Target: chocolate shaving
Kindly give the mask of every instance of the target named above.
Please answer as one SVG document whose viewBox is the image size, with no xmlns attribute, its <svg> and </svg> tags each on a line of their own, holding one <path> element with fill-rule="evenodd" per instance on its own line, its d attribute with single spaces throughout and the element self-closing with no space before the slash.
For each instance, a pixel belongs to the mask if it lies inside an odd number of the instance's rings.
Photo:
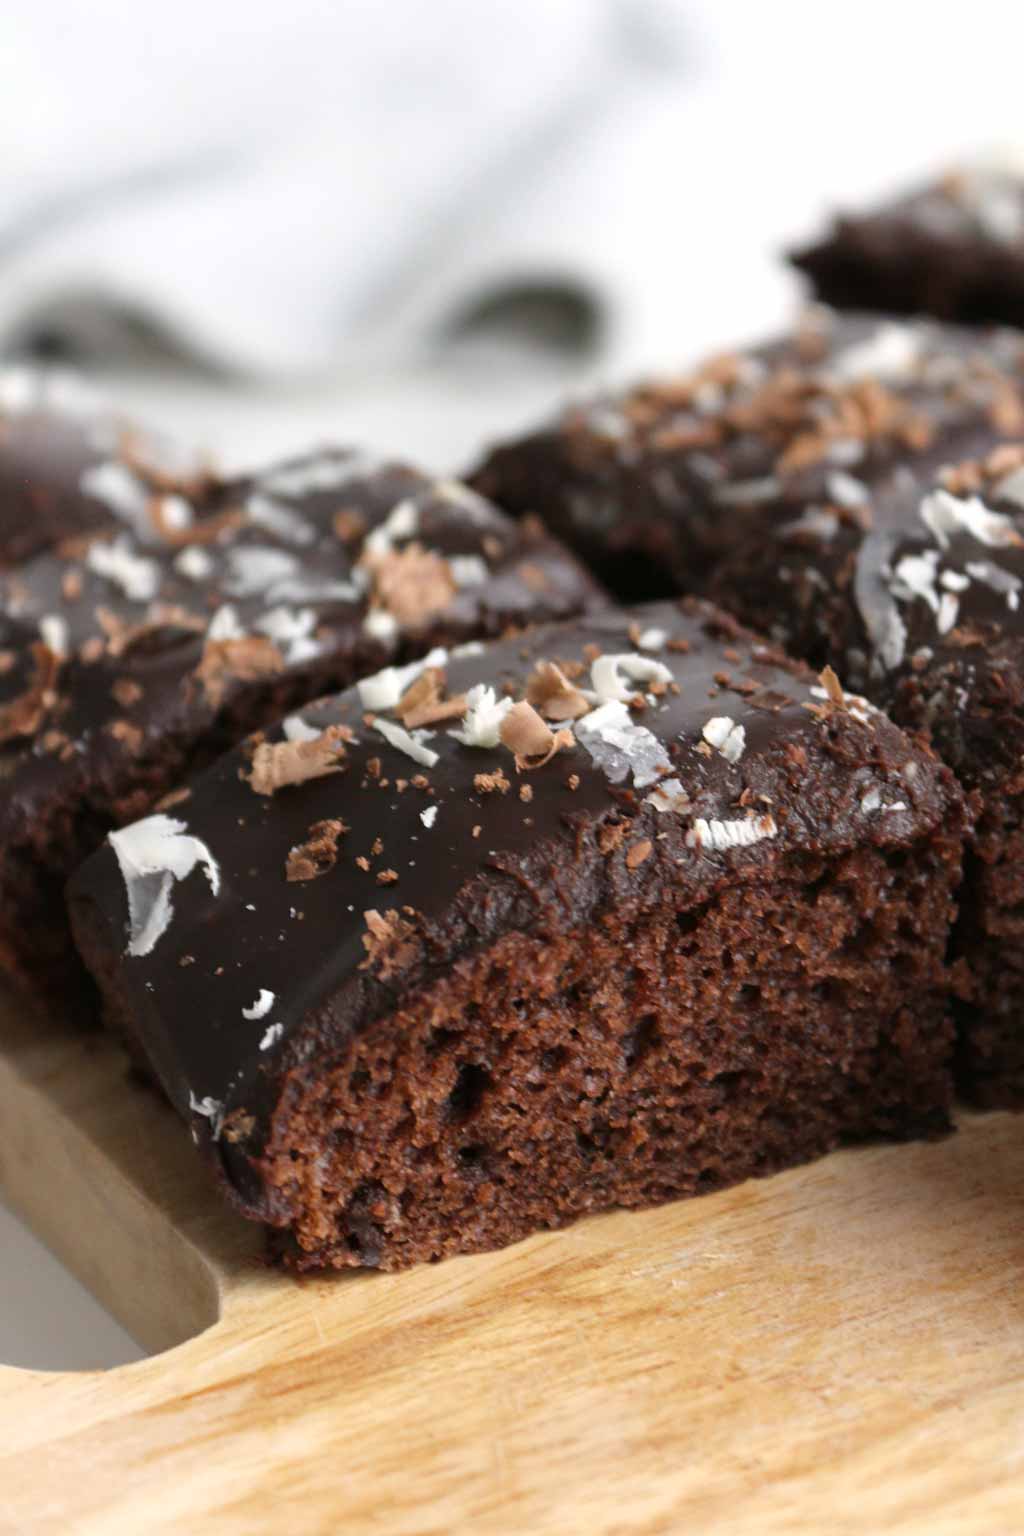
<svg viewBox="0 0 1024 1536">
<path fill-rule="evenodd" d="M 446 678 L 443 670 L 439 668 L 427 668 L 409 687 L 398 703 L 396 712 L 407 730 L 444 720 L 464 717 L 468 703 L 464 694 L 445 700 L 443 695 Z"/>
<path fill-rule="evenodd" d="M 357 564 L 372 576 L 372 607 L 385 609 L 400 625 L 415 625 L 448 606 L 457 589 L 448 561 L 415 541 L 400 550 L 392 549 L 383 552 L 365 551 Z"/>
<path fill-rule="evenodd" d="M 556 720 L 577 719 L 588 713 L 591 707 L 583 693 L 570 681 L 561 667 L 555 663 L 543 660 L 538 662 L 527 683 L 526 700 L 546 719 Z"/>
<path fill-rule="evenodd" d="M 571 748 L 575 744 L 572 732 L 567 730 L 553 732 L 529 702 L 521 701 L 511 708 L 501 721 L 499 732 L 501 742 L 513 752 L 517 771 L 524 771 L 541 767 L 551 760 L 559 750 Z"/>
<path fill-rule="evenodd" d="M 362 943 L 367 952 L 367 958 L 360 964 L 360 970 L 375 967 L 379 978 L 384 981 L 407 967 L 416 955 L 415 928 L 393 908 L 383 913 L 371 908 L 363 913 L 368 931 L 362 937 Z"/>
<path fill-rule="evenodd" d="M 207 641 L 194 675 L 203 688 L 208 700 L 213 707 L 219 707 L 225 697 L 229 682 L 249 682 L 276 675 L 284 670 L 284 658 L 278 646 L 266 636 L 245 636 L 241 638 Z"/>
<path fill-rule="evenodd" d="M 256 794 L 271 795 L 283 788 L 296 785 L 340 771 L 339 759 L 345 757 L 345 727 L 331 726 L 314 739 L 302 741 L 258 742 L 253 753 L 251 772 L 239 775 L 249 783 Z"/>
<path fill-rule="evenodd" d="M 34 667 L 34 675 L 22 694 L 0 707 L 0 743 L 21 737 L 34 735 L 40 727 L 47 713 L 56 703 L 55 687 L 61 666 L 61 658 L 42 642 L 35 642 L 30 646 Z"/>
<path fill-rule="evenodd" d="M 329 871 L 336 864 L 338 842 L 350 829 L 342 820 L 334 818 L 317 821 L 309 826 L 306 841 L 291 848 L 286 860 L 286 881 L 291 882 L 309 881 Z"/>
</svg>

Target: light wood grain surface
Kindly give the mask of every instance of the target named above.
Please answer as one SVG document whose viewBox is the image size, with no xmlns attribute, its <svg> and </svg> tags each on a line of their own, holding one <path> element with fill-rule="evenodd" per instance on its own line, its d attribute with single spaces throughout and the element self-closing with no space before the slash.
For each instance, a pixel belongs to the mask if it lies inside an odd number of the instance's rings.
<svg viewBox="0 0 1024 1536">
<path fill-rule="evenodd" d="M 9 1013 L 0 1017 L 0 1184 L 11 1201 L 157 1356 L 111 1372 L 55 1375 L 0 1369 L 0 1533 L 148 1536 L 166 1533 L 382 1533 L 407 1536 L 683 1533 L 960 1536 L 1024 1530 L 1024 1119 L 973 1116 L 945 1143 L 841 1153 L 805 1170 L 649 1213 L 602 1216 L 501 1252 L 391 1276 L 363 1274 L 300 1282 L 263 1268 L 257 1233 L 225 1212 L 210 1192 L 181 1125 L 150 1092 L 129 1081 L 117 1048 Z"/>
</svg>

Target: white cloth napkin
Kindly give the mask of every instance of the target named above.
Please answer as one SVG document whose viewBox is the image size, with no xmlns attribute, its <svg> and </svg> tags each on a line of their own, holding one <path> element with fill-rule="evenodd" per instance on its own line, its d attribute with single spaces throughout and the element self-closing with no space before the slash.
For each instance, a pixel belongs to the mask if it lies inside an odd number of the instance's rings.
<svg viewBox="0 0 1024 1536">
<path fill-rule="evenodd" d="M 187 354 L 242 373 L 281 378 L 365 366 L 421 347 L 466 309 L 507 288 L 555 284 L 585 296 L 608 318 L 629 301 L 642 248 L 656 237 L 658 190 L 636 170 L 658 132 L 658 120 L 687 89 L 686 11 L 680 0 L 274 0 L 180 0 L 168 7 L 128 0 L 6 0 L 0 15 L 0 92 L 8 130 L 0 147 L 0 347 L 43 331 L 104 348 L 135 319 Z"/>
</svg>

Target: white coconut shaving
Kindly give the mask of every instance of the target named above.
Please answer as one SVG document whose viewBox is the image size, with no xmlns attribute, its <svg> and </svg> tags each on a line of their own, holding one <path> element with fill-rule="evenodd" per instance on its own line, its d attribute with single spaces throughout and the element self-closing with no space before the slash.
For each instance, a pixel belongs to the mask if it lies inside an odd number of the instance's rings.
<svg viewBox="0 0 1024 1536">
<path fill-rule="evenodd" d="M 399 625 L 394 615 L 385 609 L 372 609 L 365 616 L 362 623 L 362 627 L 365 633 L 372 638 L 385 643 L 394 639 L 399 634 Z"/>
<path fill-rule="evenodd" d="M 259 488 L 271 496 L 300 498 L 316 492 L 336 490 L 356 479 L 369 477 L 380 469 L 380 463 L 368 455 L 354 453 L 340 456 L 332 453 L 325 454 L 277 469 L 261 477 L 259 481 Z"/>
<path fill-rule="evenodd" d="M 860 806 L 863 813 L 868 814 L 878 811 L 881 807 L 882 802 L 881 791 L 877 786 L 873 786 L 861 797 Z"/>
<path fill-rule="evenodd" d="M 947 634 L 955 627 L 959 610 L 959 599 L 954 593 L 946 591 L 942 595 L 939 604 L 936 620 L 937 629 L 940 634 Z"/>
<path fill-rule="evenodd" d="M 593 662 L 591 668 L 591 683 L 599 703 L 629 701 L 637 690 L 628 683 L 652 682 L 664 685 L 673 681 L 673 674 L 665 664 L 650 657 L 634 652 L 614 655 L 602 655 Z"/>
<path fill-rule="evenodd" d="M 243 1007 L 241 1011 L 244 1019 L 254 1021 L 261 1019 L 269 1013 L 274 1004 L 276 995 L 273 991 L 261 988 L 254 1003 L 248 1007 Z"/>
<path fill-rule="evenodd" d="M 962 592 L 970 586 L 970 577 L 961 572 L 949 569 L 943 572 L 940 578 L 940 584 L 945 590 L 953 592 Z"/>
<path fill-rule="evenodd" d="M 114 851 L 125 883 L 129 913 L 127 954 L 137 957 L 149 954 L 170 924 L 173 914 L 171 894 L 175 882 L 184 880 L 198 865 L 202 868 L 214 897 L 220 892 L 220 873 L 218 864 L 207 845 L 189 833 L 183 821 L 158 813 L 109 834 L 107 840 Z"/>
<path fill-rule="evenodd" d="M 462 588 L 486 583 L 490 575 L 489 568 L 481 556 L 471 554 L 449 556 L 447 563 L 453 581 L 458 588 Z"/>
<path fill-rule="evenodd" d="M 224 1104 L 211 1096 L 198 1097 L 189 1089 L 189 1107 L 191 1112 L 211 1121 L 214 1139 L 219 1139 L 224 1113 Z"/>
<path fill-rule="evenodd" d="M 374 728 L 394 747 L 404 753 L 414 761 L 426 767 L 433 767 L 439 760 L 439 754 L 426 746 L 425 742 L 433 738 L 434 733 L 426 730 L 409 731 L 398 723 L 379 716 L 374 723 Z"/>
<path fill-rule="evenodd" d="M 264 592 L 265 600 L 271 604 L 311 604 L 354 603 L 359 601 L 363 585 L 356 578 L 363 574 L 356 570 L 351 581 L 324 581 L 304 572 L 275 582 Z"/>
<path fill-rule="evenodd" d="M 262 1052 L 269 1050 L 283 1036 L 284 1030 L 284 1025 L 280 1021 L 269 1026 L 260 1040 L 259 1049 Z"/>
<path fill-rule="evenodd" d="M 297 558 L 288 552 L 268 546 L 251 545 L 231 548 L 227 555 L 227 571 L 224 582 L 224 591 L 232 597 L 245 597 L 263 593 L 273 586 L 293 576 L 297 569 Z"/>
<path fill-rule="evenodd" d="M 494 521 L 494 509 L 486 499 L 470 487 L 458 481 L 447 479 L 434 482 L 431 493 L 434 498 L 455 506 L 467 514 L 476 523 L 490 523 Z"/>
<path fill-rule="evenodd" d="M 239 621 L 236 609 L 231 604 L 223 604 L 214 613 L 207 627 L 206 637 L 209 642 L 220 642 L 245 639 L 245 631 Z"/>
<path fill-rule="evenodd" d="M 663 650 L 668 640 L 668 631 L 658 627 L 650 627 L 643 630 L 637 638 L 637 644 L 640 651 L 655 652 Z"/>
<path fill-rule="evenodd" d="M 689 846 L 704 850 L 724 851 L 733 848 L 753 845 L 763 840 L 776 837 L 778 830 L 773 818 L 768 814 L 760 817 L 726 821 L 711 819 L 697 818 L 685 841 Z"/>
<path fill-rule="evenodd" d="M 919 516 L 943 550 L 948 549 L 951 538 L 962 533 L 989 547 L 1009 547 L 1022 542 L 1012 519 L 987 507 L 979 497 L 959 498 L 942 488 L 928 494 L 920 503 Z"/>
<path fill-rule="evenodd" d="M 869 489 L 864 482 L 844 471 L 836 469 L 830 472 L 826 478 L 826 492 L 832 502 L 845 510 L 853 510 L 865 505 L 870 499 Z"/>
<path fill-rule="evenodd" d="M 285 606 L 277 606 L 255 620 L 254 629 L 269 638 L 281 649 L 288 664 L 294 664 L 315 657 L 322 648 L 315 635 L 317 616 L 312 608 L 294 609 Z"/>
<path fill-rule="evenodd" d="M 853 383 L 864 379 L 899 380 L 912 375 L 921 360 L 922 350 L 922 338 L 911 326 L 887 323 L 880 326 L 872 335 L 844 349 L 828 366 L 828 373 L 842 383 Z"/>
<path fill-rule="evenodd" d="M 245 512 L 249 522 L 262 528 L 287 542 L 300 546 L 307 546 L 315 540 L 315 531 L 309 522 L 294 510 L 259 492 L 253 492 L 245 501 Z"/>
<path fill-rule="evenodd" d="M 384 555 L 390 552 L 395 542 L 414 538 L 419 529 L 419 508 L 414 498 L 407 498 L 398 503 L 389 513 L 382 523 L 372 530 L 364 542 L 364 551 L 371 555 Z"/>
<path fill-rule="evenodd" d="M 645 798 L 644 803 L 652 805 L 660 814 L 684 814 L 690 810 L 692 803 L 689 795 L 678 778 L 670 778 L 659 783 Z"/>
<path fill-rule="evenodd" d="M 137 531 L 144 534 L 151 525 L 148 512 L 152 492 L 125 464 L 112 459 L 90 467 L 81 474 L 79 485 L 82 493 L 101 502 L 119 519 L 129 524 Z"/>
<path fill-rule="evenodd" d="M 420 813 L 420 818 L 425 828 L 432 829 L 436 820 L 439 807 L 435 804 L 428 807 Z"/>
<path fill-rule="evenodd" d="M 44 615 L 39 622 L 39 632 L 42 640 L 49 650 L 59 657 L 67 656 L 69 635 L 67 621 L 60 615 Z"/>
<path fill-rule="evenodd" d="M 191 581 L 199 582 L 207 580 L 213 572 L 214 562 L 208 551 L 196 545 L 189 545 L 176 556 L 173 563 L 176 571 Z"/>
<path fill-rule="evenodd" d="M 296 742 L 318 740 L 323 733 L 321 729 L 309 725 L 301 715 L 286 716 L 282 723 L 282 730 L 286 740 Z"/>
<path fill-rule="evenodd" d="M 364 709 L 374 711 L 393 710 L 411 685 L 427 667 L 443 667 L 448 658 L 447 649 L 437 646 L 423 658 L 400 667 L 390 666 L 360 681 L 357 685 L 361 703 Z"/>
<path fill-rule="evenodd" d="M 711 497 L 716 504 L 730 506 L 741 506 L 752 505 L 773 500 L 780 494 L 781 486 L 779 481 L 774 475 L 743 481 L 734 481 L 715 484 L 711 491 Z"/>
<path fill-rule="evenodd" d="M 495 749 L 500 743 L 500 730 L 502 722 L 513 706 L 513 700 L 506 697 L 498 698 L 493 687 L 481 683 L 473 686 L 466 695 L 467 706 L 461 727 L 450 732 L 452 737 L 467 747 Z"/>
<path fill-rule="evenodd" d="M 890 586 L 894 596 L 903 601 L 911 601 L 918 598 L 926 602 L 933 612 L 937 614 L 939 607 L 939 598 L 936 588 L 939 557 L 938 551 L 928 550 L 922 554 L 906 555 L 899 560 L 895 568 Z"/>
<path fill-rule="evenodd" d="M 98 575 L 116 585 L 130 601 L 142 603 L 152 600 L 158 593 L 160 582 L 159 566 L 152 559 L 136 554 L 127 535 L 121 535 L 109 542 L 95 542 L 90 545 L 85 558 L 86 566 Z"/>
<path fill-rule="evenodd" d="M 746 744 L 744 727 L 735 723 L 731 717 L 724 716 L 710 718 L 702 728 L 702 738 L 718 751 L 723 758 L 731 764 L 737 763 L 742 757 Z"/>
<path fill-rule="evenodd" d="M 653 783 L 670 770 L 667 749 L 649 730 L 635 724 L 625 703 L 618 700 L 610 700 L 575 722 L 574 728 L 577 738 L 612 783 L 623 782 L 631 772 L 636 788 L 642 788 Z"/>
</svg>

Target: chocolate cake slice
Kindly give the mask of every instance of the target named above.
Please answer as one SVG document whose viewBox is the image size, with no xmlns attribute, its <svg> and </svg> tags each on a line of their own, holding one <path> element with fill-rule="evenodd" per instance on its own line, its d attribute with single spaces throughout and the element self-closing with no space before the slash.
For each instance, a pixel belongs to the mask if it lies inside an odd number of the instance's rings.
<svg viewBox="0 0 1024 1536">
<path fill-rule="evenodd" d="M 719 559 L 744 544 L 754 548 L 767 528 L 799 522 L 812 525 L 856 517 L 875 485 L 902 464 L 926 473 L 956 457 L 957 437 L 987 435 L 990 445 L 1024 430 L 1024 339 L 1010 332 L 979 333 L 928 323 L 840 317 L 822 309 L 810 312 L 794 334 L 751 351 L 718 357 L 682 377 L 658 381 L 569 410 L 550 426 L 494 450 L 471 477 L 476 487 L 514 514 L 534 513 L 583 556 L 617 594 L 625 599 L 704 590 Z"/>
<path fill-rule="evenodd" d="M 1024 326 L 1024 162 L 1017 158 L 994 158 L 950 170 L 938 179 L 867 212 L 841 214 L 821 239 L 790 258 L 810 280 L 817 297 L 837 308 L 907 314 L 924 313 L 960 323 Z"/>
<path fill-rule="evenodd" d="M 195 520 L 179 502 L 152 502 L 153 526 L 137 531 L 124 527 L 68 541 L 0 578 L 0 940 L 0 965 L 29 985 L 75 979 L 61 893 L 68 874 L 116 825 L 139 817 L 189 774 L 268 719 L 388 662 L 402 663 L 437 644 L 452 644 L 575 613 L 601 595 L 571 557 L 536 528 L 514 524 L 473 492 L 395 464 L 375 464 L 357 455 L 328 450 L 220 489 L 218 508 Z"/>
<path fill-rule="evenodd" d="M 979 1104 L 1024 1108 L 1024 617 L 1024 442 L 986 450 L 983 439 L 979 454 L 926 479 L 904 469 L 873 497 L 862 521 L 778 531 L 724 563 L 714 586 L 723 602 L 753 621 L 769 621 L 778 640 L 819 663 L 829 658 L 905 726 L 924 730 L 980 807 L 979 820 L 969 849 L 954 948 L 959 996 L 961 1086 Z"/>
<path fill-rule="evenodd" d="M 708 606 L 691 600 L 587 617 L 483 648 L 435 653 L 298 712 L 222 758 L 166 809 L 112 835 L 68 885 L 75 938 L 102 991 L 109 1022 L 145 1055 L 240 1211 L 274 1228 L 278 1253 L 293 1267 L 396 1266 L 499 1245 L 605 1207 L 649 1205 L 795 1164 L 847 1140 L 937 1134 L 948 1127 L 951 1036 L 944 960 L 964 830 L 963 798 L 949 770 L 826 672 L 819 681 Z"/>
<path fill-rule="evenodd" d="M 216 494 L 216 481 L 194 456 L 112 411 L 75 375 L 47 368 L 12 366 L 0 370 L 0 568 L 15 565 L 70 537 L 113 524 L 123 524 L 144 538 L 153 530 L 154 503 L 160 503 L 166 518 L 177 522 L 200 515 L 208 497 Z"/>
</svg>

